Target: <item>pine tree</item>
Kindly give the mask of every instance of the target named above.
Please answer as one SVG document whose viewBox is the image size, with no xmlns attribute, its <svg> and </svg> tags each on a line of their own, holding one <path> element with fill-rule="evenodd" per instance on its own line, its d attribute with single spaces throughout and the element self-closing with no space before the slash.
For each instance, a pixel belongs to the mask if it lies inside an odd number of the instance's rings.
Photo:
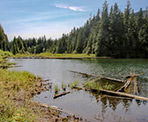
<svg viewBox="0 0 148 122">
<path fill-rule="evenodd" d="M 99 32 L 97 36 L 97 43 L 96 56 L 106 56 L 107 54 L 107 49 L 109 45 L 108 46 L 109 42 L 108 44 L 109 40 L 109 22 L 108 9 L 108 5 L 106 0 L 103 6 L 102 16 L 101 18 Z"/>
</svg>

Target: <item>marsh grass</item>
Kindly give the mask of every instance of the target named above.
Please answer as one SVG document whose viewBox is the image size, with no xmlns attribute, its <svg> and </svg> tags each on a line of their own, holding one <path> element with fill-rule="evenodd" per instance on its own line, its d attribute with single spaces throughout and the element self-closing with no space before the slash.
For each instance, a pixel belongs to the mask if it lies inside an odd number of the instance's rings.
<svg viewBox="0 0 148 122">
<path fill-rule="evenodd" d="M 99 82 L 90 81 L 86 81 L 88 82 L 83 83 L 83 87 L 87 89 L 96 89 L 98 92 L 100 90 L 100 86 Z"/>
<path fill-rule="evenodd" d="M 9 71 L 6 69 L 0 68 L 0 122 L 18 122 L 16 121 L 23 122 L 35 122 L 38 117 L 40 117 L 42 112 L 41 112 L 37 107 L 35 111 L 32 106 L 33 104 L 30 99 L 31 97 L 32 99 L 32 95 L 38 93 L 42 91 L 41 85 L 40 81 L 42 80 L 38 77 L 37 77 L 30 73 L 25 71 L 21 72 L 15 71 Z M 8 60 L 1 58 L 0 58 L 0 66 L 9 65 L 13 64 L 6 61 Z"/>
<path fill-rule="evenodd" d="M 36 117 L 34 111 L 30 108 L 32 107 L 26 107 L 30 105 L 25 101 L 30 101 L 31 96 L 32 98 L 32 93 L 34 93 L 41 90 L 37 87 L 39 87 L 39 82 L 40 78 L 37 78 L 32 74 L 31 73 L 24 71 L 25 72 L 9 71 L 6 69 L 0 69 L 0 94 L 1 92 L 0 97 L 0 121 L 22 121 L 22 122 L 27 121 L 35 121 Z M 20 105 L 18 104 L 15 103 L 20 103 Z M 39 113 L 38 116 L 40 116 Z M 17 102 L 18 101 L 20 102 Z"/>
</svg>

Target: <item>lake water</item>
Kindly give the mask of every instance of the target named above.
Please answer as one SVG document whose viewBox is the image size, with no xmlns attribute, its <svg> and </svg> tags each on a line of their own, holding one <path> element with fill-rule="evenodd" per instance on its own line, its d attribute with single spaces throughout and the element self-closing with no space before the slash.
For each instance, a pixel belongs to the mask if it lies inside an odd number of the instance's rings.
<svg viewBox="0 0 148 122">
<path fill-rule="evenodd" d="M 56 83 L 60 88 L 62 81 L 66 84 L 72 83 L 73 81 L 77 80 L 81 83 L 85 82 L 87 79 L 76 73 L 70 72 L 70 70 L 92 74 L 98 76 L 104 75 L 105 76 L 121 79 L 123 79 L 131 73 L 145 73 L 144 75 L 138 78 L 139 91 L 138 95 L 148 97 L 148 60 L 144 59 L 87 59 L 82 59 L 80 60 L 72 59 L 19 59 L 10 59 L 10 61 L 15 62 L 22 67 L 15 67 L 10 70 L 25 70 L 30 72 L 45 79 L 51 79 L 47 82 L 53 82 L 53 88 Z M 82 91 L 73 90 L 67 95 L 53 100 L 54 93 L 54 89 L 50 89 L 49 91 L 43 92 L 39 95 L 34 97 L 34 100 L 51 105 L 54 105 L 68 112 L 73 113 L 82 117 L 92 122 L 98 121 L 111 122 L 123 121 L 129 122 L 127 121 L 142 122 L 148 122 L 148 103 L 145 101 L 128 100 L 116 98 L 107 97 L 103 97 L 99 95 L 95 95 L 85 91 L 81 90 Z"/>
</svg>

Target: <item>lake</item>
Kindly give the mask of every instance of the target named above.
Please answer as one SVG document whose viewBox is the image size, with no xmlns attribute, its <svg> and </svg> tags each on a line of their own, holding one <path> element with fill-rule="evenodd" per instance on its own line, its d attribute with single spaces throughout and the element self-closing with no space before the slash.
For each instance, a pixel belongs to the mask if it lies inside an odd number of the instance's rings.
<svg viewBox="0 0 148 122">
<path fill-rule="evenodd" d="M 49 79 L 49 82 L 53 82 L 53 88 L 56 83 L 60 88 L 62 83 L 69 84 L 77 80 L 81 83 L 85 83 L 88 79 L 79 74 L 71 72 L 71 70 L 95 75 L 98 76 L 106 76 L 114 78 L 123 79 L 131 73 L 145 73 L 144 75 L 139 77 L 138 80 L 139 91 L 138 95 L 148 97 L 148 60 L 144 59 L 10 59 L 11 62 L 16 62 L 19 67 L 11 68 L 11 70 L 16 70 L 23 71 L 25 70 L 30 72 L 45 79 Z M 101 121 L 107 122 L 126 121 L 148 122 L 148 103 L 145 101 L 129 100 L 117 98 L 107 97 L 102 97 L 102 95 L 95 95 L 85 91 L 72 90 L 70 94 L 64 96 L 53 100 L 54 93 L 54 89 L 48 89 L 50 90 L 41 93 L 33 98 L 33 99 L 42 103 L 46 103 L 50 105 L 54 105 L 68 112 L 72 113 L 81 117 L 85 120 L 94 122 Z"/>
</svg>

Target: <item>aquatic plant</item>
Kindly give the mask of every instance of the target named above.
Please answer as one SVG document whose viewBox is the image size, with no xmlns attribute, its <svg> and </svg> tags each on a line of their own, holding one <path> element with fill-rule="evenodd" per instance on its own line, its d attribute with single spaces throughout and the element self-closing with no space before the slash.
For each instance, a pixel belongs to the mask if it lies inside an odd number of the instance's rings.
<svg viewBox="0 0 148 122">
<path fill-rule="evenodd" d="M 67 85 L 62 82 L 62 87 L 63 91 L 67 91 L 66 90 Z"/>
<path fill-rule="evenodd" d="M 57 94 L 60 90 L 58 86 L 59 85 L 55 85 L 54 87 L 55 91 L 55 94 Z"/>
<path fill-rule="evenodd" d="M 83 83 L 83 87 L 87 89 L 96 89 L 98 92 L 100 90 L 100 86 L 99 82 L 90 81 L 86 81 L 88 82 Z"/>
<path fill-rule="evenodd" d="M 71 88 L 77 87 L 79 83 L 80 82 L 76 80 L 71 84 Z"/>
</svg>

